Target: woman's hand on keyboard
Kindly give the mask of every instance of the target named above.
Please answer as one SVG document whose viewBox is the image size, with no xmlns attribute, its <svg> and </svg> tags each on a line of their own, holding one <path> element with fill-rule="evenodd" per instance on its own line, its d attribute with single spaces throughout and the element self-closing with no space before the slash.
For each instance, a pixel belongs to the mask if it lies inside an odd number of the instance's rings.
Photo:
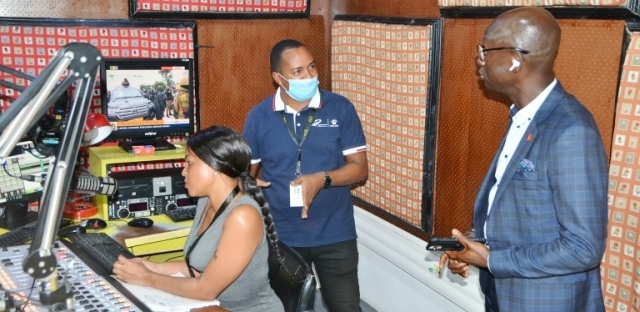
<svg viewBox="0 0 640 312">
<path fill-rule="evenodd" d="M 152 273 L 141 260 L 140 258 L 128 259 L 122 256 L 118 256 L 118 261 L 116 261 L 113 266 L 113 272 L 117 278 L 126 282 L 141 285 L 148 286 L 149 277 Z"/>
</svg>

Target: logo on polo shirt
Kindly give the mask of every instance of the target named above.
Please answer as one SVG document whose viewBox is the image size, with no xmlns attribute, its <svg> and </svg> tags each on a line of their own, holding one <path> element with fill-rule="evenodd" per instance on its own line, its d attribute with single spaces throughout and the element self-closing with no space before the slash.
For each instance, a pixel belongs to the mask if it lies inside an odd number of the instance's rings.
<svg viewBox="0 0 640 312">
<path fill-rule="evenodd" d="M 337 119 L 333 119 L 324 121 L 321 119 L 315 119 L 312 125 L 314 127 L 339 127 Z"/>
</svg>

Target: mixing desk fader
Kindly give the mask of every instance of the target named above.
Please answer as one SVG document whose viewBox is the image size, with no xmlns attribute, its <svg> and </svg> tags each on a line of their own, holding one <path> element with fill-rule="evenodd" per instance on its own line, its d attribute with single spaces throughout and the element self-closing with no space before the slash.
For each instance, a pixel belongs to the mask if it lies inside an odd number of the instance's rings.
<svg viewBox="0 0 640 312">
<path fill-rule="evenodd" d="M 71 287 L 74 311 L 108 312 L 113 311 L 127 311 L 132 312 L 149 311 L 147 307 L 133 296 L 123 287 L 117 281 L 113 281 L 111 277 L 104 277 L 98 274 L 83 260 L 86 256 L 72 246 L 57 242 L 54 251 L 57 261 L 59 276 L 59 287 L 64 287 L 65 278 Z M 11 294 L 15 302 L 22 304 L 20 311 L 48 311 L 48 308 L 40 304 L 39 293 L 32 277 L 23 272 L 22 262 L 29 250 L 29 245 L 19 245 L 0 251 L 0 284 L 3 292 Z"/>
</svg>

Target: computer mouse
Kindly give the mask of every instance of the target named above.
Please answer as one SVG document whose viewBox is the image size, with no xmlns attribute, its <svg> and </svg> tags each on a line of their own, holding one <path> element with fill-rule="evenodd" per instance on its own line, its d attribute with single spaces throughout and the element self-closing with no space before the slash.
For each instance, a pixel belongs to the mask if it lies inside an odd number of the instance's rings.
<svg viewBox="0 0 640 312">
<path fill-rule="evenodd" d="M 85 228 L 94 229 L 103 229 L 107 227 L 107 225 L 106 221 L 103 220 L 98 218 L 92 218 L 84 221 L 84 224 Z"/>
<path fill-rule="evenodd" d="M 133 227 L 144 228 L 149 228 L 154 225 L 152 224 L 154 223 L 152 219 L 146 218 L 137 218 L 128 222 L 128 225 Z"/>
</svg>

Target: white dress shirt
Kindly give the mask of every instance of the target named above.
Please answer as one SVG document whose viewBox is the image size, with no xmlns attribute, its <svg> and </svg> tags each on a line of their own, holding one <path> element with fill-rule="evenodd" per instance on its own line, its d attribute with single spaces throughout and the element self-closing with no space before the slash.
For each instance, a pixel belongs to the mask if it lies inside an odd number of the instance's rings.
<svg viewBox="0 0 640 312">
<path fill-rule="evenodd" d="M 512 122 L 506 137 L 504 145 L 497 162 L 495 174 L 496 183 L 491 188 L 488 198 L 488 203 L 487 220 L 492 207 L 492 205 L 503 175 L 516 149 L 523 137 L 531 121 L 542 104 L 557 83 L 557 79 L 554 79 L 537 97 L 522 109 L 518 111 L 514 104 L 511 105 L 510 110 L 512 117 Z M 486 229 L 486 221 L 484 227 L 485 238 L 488 239 Z"/>
</svg>

